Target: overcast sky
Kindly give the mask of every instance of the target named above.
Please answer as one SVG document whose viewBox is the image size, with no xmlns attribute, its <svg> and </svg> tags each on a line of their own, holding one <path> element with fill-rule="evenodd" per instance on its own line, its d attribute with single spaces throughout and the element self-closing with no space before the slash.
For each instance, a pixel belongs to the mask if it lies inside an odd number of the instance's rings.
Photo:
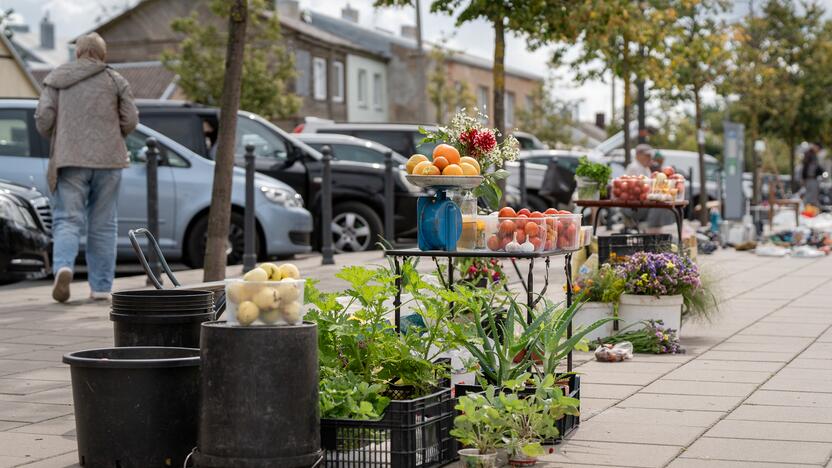
<svg viewBox="0 0 832 468">
<path fill-rule="evenodd" d="M 521 38 L 508 37 L 506 51 L 506 64 L 514 67 L 524 69 L 542 76 L 556 78 L 555 94 L 560 98 L 577 102 L 581 120 L 593 120 L 595 112 L 605 112 L 609 120 L 611 101 L 611 88 L 609 82 L 593 82 L 580 85 L 574 84 L 572 73 L 567 69 L 552 70 L 547 65 L 549 50 L 543 49 L 533 52 L 529 51 Z M 138 0 L 0 0 L 0 8 L 13 8 L 32 26 L 36 26 L 43 14 L 47 11 L 55 24 L 57 37 L 72 37 L 92 28 L 98 20 L 112 16 L 128 6 L 136 4 Z M 484 21 L 471 22 L 457 28 L 452 17 L 428 13 L 429 0 L 422 0 L 424 37 L 429 41 L 450 36 L 448 43 L 450 47 L 488 58 L 493 55 L 493 29 Z M 373 9 L 371 0 L 300 0 L 301 7 L 310 9 L 334 16 L 340 16 L 340 11 L 348 3 L 360 12 L 358 21 L 366 27 L 379 28 L 398 33 L 401 25 L 415 23 L 415 10 L 411 8 L 395 8 Z M 749 2 L 754 2 L 758 9 L 763 0 L 736 0 L 730 17 L 747 14 Z M 621 99 L 621 88 L 619 79 L 616 95 L 619 107 Z M 821 0 L 828 9 L 832 10 L 832 0 Z"/>
</svg>

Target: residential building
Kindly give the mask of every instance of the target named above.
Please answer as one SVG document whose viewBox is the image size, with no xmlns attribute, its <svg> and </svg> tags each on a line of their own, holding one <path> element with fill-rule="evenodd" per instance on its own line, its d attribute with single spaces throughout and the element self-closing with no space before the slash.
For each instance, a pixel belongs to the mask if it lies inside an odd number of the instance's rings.
<svg viewBox="0 0 832 468">
<path fill-rule="evenodd" d="M 42 70 L 50 70 L 64 63 L 74 60 L 74 46 L 68 38 L 56 35 L 55 25 L 50 21 L 48 11 L 39 23 L 37 32 L 30 30 L 29 26 L 23 23 L 14 25 L 10 28 L 12 43 L 28 68 L 33 71 Z"/>
<path fill-rule="evenodd" d="M 29 98 L 38 97 L 40 93 L 39 86 L 34 78 L 28 70 L 23 60 L 11 42 L 0 29 L 0 97 L 15 98 Z"/>
<path fill-rule="evenodd" d="M 358 92 L 358 68 L 350 69 L 351 64 L 366 70 L 367 90 L 367 109 L 357 108 L 357 118 L 387 120 L 386 59 L 353 43 L 311 25 L 295 0 L 278 0 L 276 5 L 285 45 L 294 55 L 296 76 L 289 89 L 302 98 L 302 106 L 296 116 L 278 123 L 285 128 L 291 128 L 306 116 L 312 116 L 342 121 L 350 119 L 349 102 L 357 102 L 358 96 L 350 97 L 352 91 Z M 145 0 L 94 29 L 108 42 L 108 58 L 111 63 L 123 63 L 124 68 L 142 69 L 153 65 L 162 75 L 164 69 L 158 61 L 162 51 L 176 49 L 182 38 L 171 30 L 170 25 L 173 20 L 194 13 L 203 21 L 223 29 L 226 25 L 209 12 L 207 0 Z M 386 87 L 381 93 L 373 93 L 373 84 Z M 161 87 L 157 84 L 142 88 L 157 90 Z M 174 89 L 167 96 L 175 96 L 182 93 Z M 141 79 L 155 79 L 142 73 Z M 175 76 L 169 81 L 175 86 Z"/>
<path fill-rule="evenodd" d="M 389 120 L 395 122 L 431 122 L 437 114 L 428 100 L 424 77 L 431 64 L 425 54 L 419 54 L 415 37 L 415 27 L 404 25 L 399 36 L 385 31 L 367 28 L 360 25 L 357 10 L 346 7 L 339 18 L 312 11 L 309 15 L 311 25 L 350 42 L 387 59 L 387 93 L 389 97 Z M 492 61 L 460 51 L 452 51 L 446 64 L 449 83 L 467 83 L 477 100 L 477 106 L 489 119 L 484 124 L 494 126 L 493 115 L 493 92 Z M 543 82 L 543 77 L 512 67 L 506 67 L 506 120 L 509 128 L 516 125 L 517 113 L 526 106 L 534 89 Z"/>
</svg>

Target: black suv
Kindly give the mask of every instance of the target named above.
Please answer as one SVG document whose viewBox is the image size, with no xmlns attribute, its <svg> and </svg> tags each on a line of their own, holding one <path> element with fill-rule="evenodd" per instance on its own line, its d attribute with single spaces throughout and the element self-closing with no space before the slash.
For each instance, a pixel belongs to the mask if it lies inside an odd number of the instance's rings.
<svg viewBox="0 0 832 468">
<path fill-rule="evenodd" d="M 318 151 L 256 114 L 240 111 L 238 115 L 235 151 L 235 164 L 244 166 L 244 148 L 248 143 L 255 146 L 255 166 L 257 171 L 285 182 L 300 194 L 315 219 L 316 226 L 320 226 L 320 193 L 322 177 L 322 156 Z M 384 165 L 338 159 L 337 150 L 332 163 L 333 195 L 333 245 L 337 251 L 356 251 L 373 249 L 383 231 L 383 193 Z M 142 123 L 168 136 L 200 155 L 213 160 L 217 135 L 219 109 L 178 101 L 137 100 Z M 416 201 L 421 191 L 406 182 L 403 171 L 397 165 L 395 173 L 395 230 L 397 238 L 414 238 L 416 230 Z M 386 148 L 376 145 L 374 150 L 383 152 Z M 395 159 L 399 163 L 403 157 L 396 155 Z"/>
</svg>

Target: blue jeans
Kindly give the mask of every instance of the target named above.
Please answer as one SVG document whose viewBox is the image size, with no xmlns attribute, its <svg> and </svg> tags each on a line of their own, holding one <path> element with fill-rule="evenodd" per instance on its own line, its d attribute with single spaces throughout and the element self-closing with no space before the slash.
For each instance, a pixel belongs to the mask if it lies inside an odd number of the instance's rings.
<svg viewBox="0 0 832 468">
<path fill-rule="evenodd" d="M 121 179 L 121 169 L 100 169 L 69 167 L 59 168 L 57 188 L 53 196 L 53 272 L 57 273 L 60 268 L 66 267 L 73 269 L 81 237 L 86 229 L 86 262 L 88 270 L 88 279 L 92 292 L 110 292 L 114 278 L 117 243 L 117 201 Z"/>
</svg>

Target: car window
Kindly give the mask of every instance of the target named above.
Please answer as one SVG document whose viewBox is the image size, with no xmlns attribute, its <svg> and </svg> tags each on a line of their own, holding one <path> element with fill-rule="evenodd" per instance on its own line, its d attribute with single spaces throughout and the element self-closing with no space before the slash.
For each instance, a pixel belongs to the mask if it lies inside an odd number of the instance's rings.
<svg viewBox="0 0 832 468">
<path fill-rule="evenodd" d="M 572 172 L 575 172 L 579 163 L 578 158 L 566 156 L 561 156 L 557 158 L 558 165 Z"/>
<path fill-rule="evenodd" d="M 0 155 L 5 156 L 30 157 L 32 154 L 31 144 L 29 134 L 29 122 L 26 110 L 10 109 L 0 110 Z"/>
<path fill-rule="evenodd" d="M 536 164 L 547 165 L 552 158 L 547 156 L 537 156 L 535 157 L 524 158 L 527 162 Z"/>
<path fill-rule="evenodd" d="M 246 117 L 239 117 L 236 135 L 235 153 L 239 155 L 245 154 L 245 145 L 252 144 L 255 148 L 255 156 L 264 158 L 283 159 L 287 159 L 287 148 L 285 142 L 276 134 L 268 129 L 258 122 Z"/>
<path fill-rule="evenodd" d="M 336 144 L 332 146 L 334 155 L 338 160 L 376 164 L 384 164 L 384 155 L 381 153 L 372 149 L 361 146 L 351 145 Z"/>
<path fill-rule="evenodd" d="M 156 115 L 144 115 L 140 114 L 140 119 L 143 124 L 167 136 L 181 144 L 197 154 L 204 154 L 204 144 L 198 140 L 199 135 L 194 130 L 194 116 L 186 114 Z"/>
<path fill-rule="evenodd" d="M 125 137 L 125 143 L 127 147 L 131 163 L 144 164 L 145 160 L 143 154 L 147 151 L 146 143 L 147 136 L 135 131 Z M 189 167 L 188 162 L 183 158 L 174 152 L 163 147 L 160 149 L 164 151 L 168 162 L 167 166 L 174 167 Z"/>
<path fill-rule="evenodd" d="M 374 141 L 388 147 L 401 154 L 408 154 L 412 152 L 413 142 L 407 132 L 397 131 L 360 130 L 350 132 L 350 134 L 356 137 Z"/>
<path fill-rule="evenodd" d="M 515 137 L 520 145 L 520 149 L 536 149 L 536 146 L 533 140 L 529 138 L 515 135 Z"/>
</svg>

